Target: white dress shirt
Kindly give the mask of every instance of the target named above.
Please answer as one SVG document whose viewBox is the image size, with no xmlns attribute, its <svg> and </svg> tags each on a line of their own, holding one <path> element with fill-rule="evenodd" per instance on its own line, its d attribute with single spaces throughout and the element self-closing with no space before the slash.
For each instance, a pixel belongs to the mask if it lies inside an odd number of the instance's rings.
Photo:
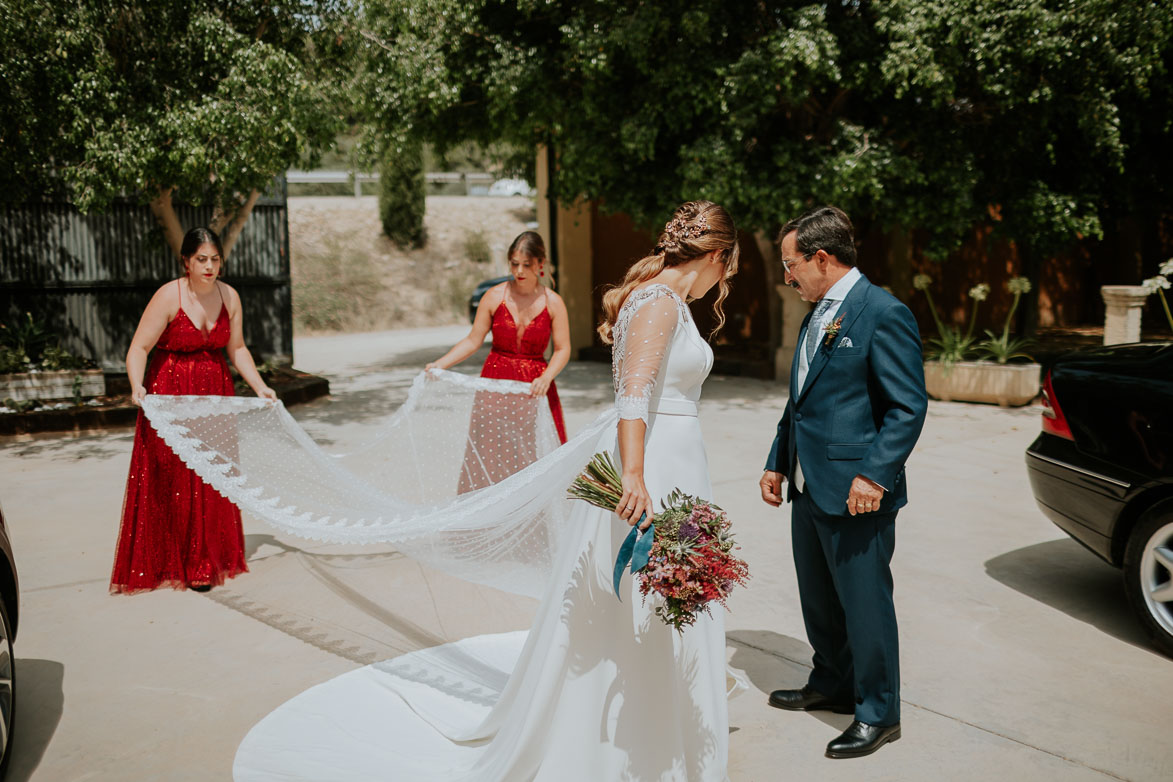
<svg viewBox="0 0 1173 782">
<path fill-rule="evenodd" d="M 858 268 L 852 267 L 845 275 L 828 290 L 823 299 L 830 301 L 830 305 L 818 322 L 813 319 L 808 325 L 808 330 L 818 328 L 822 334 L 828 325 L 833 322 L 843 302 L 851 290 L 862 276 Z M 797 349 L 799 353 L 797 382 L 795 387 L 801 392 L 804 386 L 810 367 L 806 356 L 805 345 L 807 331 L 804 330 L 799 339 Z M 804 482 L 796 451 L 791 480 L 798 491 L 802 491 Z"/>
</svg>

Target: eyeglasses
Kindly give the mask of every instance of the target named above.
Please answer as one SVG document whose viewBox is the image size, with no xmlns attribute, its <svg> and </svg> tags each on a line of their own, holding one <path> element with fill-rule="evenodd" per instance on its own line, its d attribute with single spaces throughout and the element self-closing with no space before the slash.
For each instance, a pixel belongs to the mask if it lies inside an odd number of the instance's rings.
<svg viewBox="0 0 1173 782">
<path fill-rule="evenodd" d="M 785 272 L 785 273 L 793 275 L 792 266 L 800 262 L 799 259 L 781 259 L 781 263 Z M 801 260 L 807 260 L 818 251 L 801 255 Z"/>
</svg>

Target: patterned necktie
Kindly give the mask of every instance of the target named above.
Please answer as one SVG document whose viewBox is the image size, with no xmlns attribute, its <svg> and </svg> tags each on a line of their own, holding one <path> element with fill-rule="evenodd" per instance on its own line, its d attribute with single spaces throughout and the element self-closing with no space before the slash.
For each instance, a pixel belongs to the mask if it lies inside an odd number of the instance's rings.
<svg viewBox="0 0 1173 782">
<path fill-rule="evenodd" d="M 832 304 L 832 300 L 825 297 L 818 302 L 818 303 L 808 324 L 805 342 L 805 348 L 808 366 L 813 359 L 818 341 L 822 333 L 822 321 L 825 314 Z"/>
</svg>

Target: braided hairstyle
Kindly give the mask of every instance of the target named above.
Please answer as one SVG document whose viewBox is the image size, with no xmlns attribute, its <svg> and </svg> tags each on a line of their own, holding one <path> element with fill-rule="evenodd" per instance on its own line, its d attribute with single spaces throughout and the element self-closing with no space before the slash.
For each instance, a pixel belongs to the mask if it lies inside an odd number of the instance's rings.
<svg viewBox="0 0 1173 782">
<path fill-rule="evenodd" d="M 633 289 L 656 276 L 665 269 L 691 261 L 713 251 L 722 252 L 725 272 L 719 283 L 719 291 L 713 307 L 717 322 L 710 336 L 720 330 L 725 321 L 722 304 L 730 292 L 730 280 L 738 269 L 739 251 L 734 223 L 724 208 L 710 201 L 700 200 L 687 202 L 678 207 L 660 234 L 651 253 L 632 265 L 619 285 L 610 287 L 603 297 L 604 320 L 597 329 L 604 344 L 612 344 L 611 331 L 620 310 Z"/>
</svg>

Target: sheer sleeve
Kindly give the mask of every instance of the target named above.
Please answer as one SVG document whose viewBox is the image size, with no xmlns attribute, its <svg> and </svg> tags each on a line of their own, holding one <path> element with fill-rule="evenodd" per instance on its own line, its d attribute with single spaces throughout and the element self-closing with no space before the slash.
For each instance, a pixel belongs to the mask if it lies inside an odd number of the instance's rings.
<svg viewBox="0 0 1173 782">
<path fill-rule="evenodd" d="M 616 406 L 620 419 L 637 419 L 648 420 L 649 402 L 665 355 L 679 321 L 678 303 L 674 296 L 666 293 L 635 304 L 622 335 L 622 344 L 616 346 L 619 361 L 616 374 Z"/>
</svg>

